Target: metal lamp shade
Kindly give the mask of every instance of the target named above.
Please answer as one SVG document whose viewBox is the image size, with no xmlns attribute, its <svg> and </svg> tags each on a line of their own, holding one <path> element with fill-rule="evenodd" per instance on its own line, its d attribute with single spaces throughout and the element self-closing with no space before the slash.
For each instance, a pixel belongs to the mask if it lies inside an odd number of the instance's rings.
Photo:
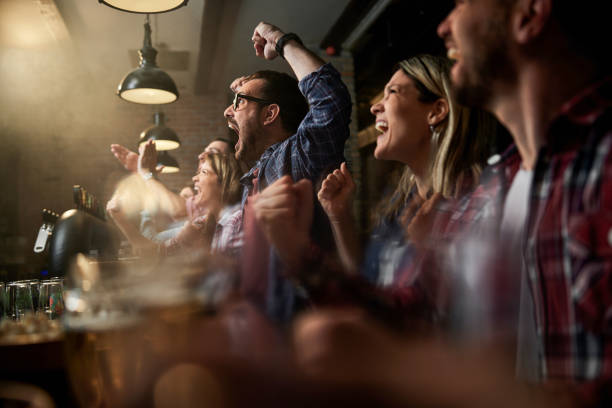
<svg viewBox="0 0 612 408">
<path fill-rule="evenodd" d="M 125 12 L 149 14 L 162 13 L 170 11 L 187 5 L 188 0 L 99 0 L 99 2 L 108 6 Z"/>
<path fill-rule="evenodd" d="M 181 145 L 179 138 L 173 130 L 165 126 L 165 115 L 161 112 L 156 112 L 154 115 L 154 125 L 151 126 L 142 131 L 140 135 L 139 145 L 148 141 L 151 140 L 155 141 L 156 150 L 159 151 L 172 150 L 177 148 Z"/>
<path fill-rule="evenodd" d="M 158 165 L 163 165 L 162 173 L 174 173 L 179 172 L 179 166 L 177 160 L 172 157 L 167 151 L 163 151 L 158 154 Z"/>
<path fill-rule="evenodd" d="M 151 30 L 147 15 L 147 21 L 144 26 L 145 30 L 145 34 L 142 49 L 139 50 L 140 62 L 139 68 L 127 74 L 118 86 L 117 93 L 121 98 L 133 103 L 148 104 L 165 104 L 173 102 L 178 98 L 179 94 L 176 85 L 170 76 L 156 65 L 156 59 L 157 51 L 152 47 L 151 38 Z"/>
<path fill-rule="evenodd" d="M 141 67 L 127 74 L 121 82 L 118 88 L 117 92 L 121 98 L 133 103 L 148 104 L 165 104 L 173 102 L 177 99 L 179 94 L 176 85 L 170 76 L 162 70 L 156 67 L 148 66 L 141 66 Z"/>
</svg>

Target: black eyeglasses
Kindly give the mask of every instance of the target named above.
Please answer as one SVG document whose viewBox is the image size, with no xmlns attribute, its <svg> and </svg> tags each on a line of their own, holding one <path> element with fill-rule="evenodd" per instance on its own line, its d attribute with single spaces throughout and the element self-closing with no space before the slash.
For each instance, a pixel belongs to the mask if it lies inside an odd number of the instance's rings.
<svg viewBox="0 0 612 408">
<path fill-rule="evenodd" d="M 234 110 L 237 110 L 239 104 L 241 99 L 249 100 L 257 103 L 266 104 L 270 104 L 274 103 L 274 102 L 259 98 L 247 95 L 240 93 L 235 93 L 235 95 L 233 101 L 233 106 Z"/>
</svg>

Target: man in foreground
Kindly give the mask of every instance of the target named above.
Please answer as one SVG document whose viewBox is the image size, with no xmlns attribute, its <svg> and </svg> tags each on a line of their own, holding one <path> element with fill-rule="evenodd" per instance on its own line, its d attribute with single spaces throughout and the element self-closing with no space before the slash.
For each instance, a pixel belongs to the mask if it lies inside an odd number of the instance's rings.
<svg viewBox="0 0 612 408">
<path fill-rule="evenodd" d="M 612 379 L 612 286 L 612 242 L 609 237 L 612 232 L 612 119 L 609 68 L 601 17 L 604 13 L 600 2 L 588 1 L 579 6 L 558 0 L 473 0 L 459 3 L 437 29 L 448 49 L 448 55 L 456 61 L 451 73 L 455 91 L 461 103 L 480 106 L 492 112 L 511 132 L 516 147 L 505 153 L 495 168 L 501 182 L 491 186 L 492 197 L 501 203 L 499 226 L 505 242 L 514 242 L 513 252 L 523 256 L 522 269 L 515 271 L 518 278 L 522 271 L 518 329 L 517 371 L 519 378 L 536 383 L 565 382 L 573 386 L 570 392 L 581 401 L 597 402 Z"/>
</svg>

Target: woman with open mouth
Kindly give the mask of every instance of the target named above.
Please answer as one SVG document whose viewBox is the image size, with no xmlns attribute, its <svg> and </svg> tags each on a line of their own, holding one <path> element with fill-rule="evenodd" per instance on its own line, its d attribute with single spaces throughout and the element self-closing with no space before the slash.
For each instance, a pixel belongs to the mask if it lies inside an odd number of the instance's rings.
<svg viewBox="0 0 612 408">
<path fill-rule="evenodd" d="M 478 184 L 480 172 L 489 154 L 495 129 L 495 122 L 487 113 L 457 105 L 450 92 L 449 72 L 452 64 L 447 58 L 422 55 L 401 61 L 385 88 L 383 98 L 371 107 L 371 113 L 376 116 L 375 125 L 378 134 L 374 155 L 376 159 L 397 161 L 404 164 L 403 173 L 394 191 L 380 202 L 374 213 L 375 226 L 363 257 L 351 213 L 351 198 L 355 187 L 345 163 L 328 175 L 318 193 L 319 201 L 330 219 L 343 268 L 353 274 L 361 273 L 380 286 L 409 286 L 416 277 L 403 272 L 407 264 L 414 261 L 416 247 L 433 244 L 429 241 L 432 226 L 444 214 L 440 207 L 468 192 Z"/>
<path fill-rule="evenodd" d="M 176 235 L 160 243 L 144 237 L 136 226 L 128 218 L 122 209 L 121 201 L 126 199 L 125 193 L 117 195 L 107 204 L 107 210 L 119 228 L 130 242 L 135 251 L 140 254 L 158 253 L 163 254 L 175 254 L 183 250 L 211 252 L 211 249 L 223 252 L 225 248 L 218 242 L 225 220 L 237 212 L 242 190 L 239 180 L 241 173 L 240 166 L 232 154 L 208 153 L 200 161 L 196 174 L 192 179 L 194 186 L 193 206 L 198 211 L 189 211 L 191 216 Z"/>
</svg>

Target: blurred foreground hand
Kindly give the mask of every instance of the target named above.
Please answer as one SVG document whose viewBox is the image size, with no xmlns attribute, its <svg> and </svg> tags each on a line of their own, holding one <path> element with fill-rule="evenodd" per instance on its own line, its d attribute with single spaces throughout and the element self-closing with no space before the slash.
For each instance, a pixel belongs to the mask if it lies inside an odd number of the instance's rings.
<svg viewBox="0 0 612 408">
<path fill-rule="evenodd" d="M 525 384 L 514 378 L 514 356 L 509 356 L 496 345 L 452 345 L 437 338 L 408 339 L 388 330 L 369 320 L 359 311 L 354 309 L 337 309 L 314 312 L 303 316 L 294 325 L 293 342 L 297 364 L 306 374 L 322 382 L 345 386 L 349 384 L 356 389 L 365 390 L 381 398 L 387 406 L 484 408 L 497 407 L 570 407 L 577 406 L 568 393 Z"/>
<path fill-rule="evenodd" d="M 294 183 L 290 176 L 284 176 L 269 186 L 256 196 L 254 203 L 255 216 L 268 240 L 277 250 L 282 260 L 289 266 L 297 266 L 310 244 L 310 238 L 309 234 L 313 218 L 313 189 L 312 184 L 307 178 Z"/>
</svg>

